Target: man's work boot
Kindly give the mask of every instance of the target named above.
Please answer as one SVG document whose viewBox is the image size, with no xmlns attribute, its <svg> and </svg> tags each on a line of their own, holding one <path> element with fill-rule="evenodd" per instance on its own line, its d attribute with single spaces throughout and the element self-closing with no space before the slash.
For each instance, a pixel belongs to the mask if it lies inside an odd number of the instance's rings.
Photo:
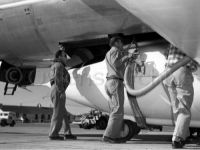
<svg viewBox="0 0 200 150">
<path fill-rule="evenodd" d="M 105 135 L 102 139 L 103 142 L 114 143 L 126 143 L 126 140 L 121 138 L 111 138 L 106 136 Z"/>
<path fill-rule="evenodd" d="M 66 140 L 71 139 L 72 140 L 76 140 L 78 138 L 74 135 L 70 134 L 66 134 L 65 136 L 64 134 L 64 139 Z"/>
<path fill-rule="evenodd" d="M 182 140 L 178 141 L 172 141 L 172 149 L 178 149 L 183 148 L 184 144 L 185 145 L 184 141 L 180 141 Z"/>
<path fill-rule="evenodd" d="M 64 137 L 62 136 L 49 136 L 49 140 L 64 140 Z"/>
</svg>

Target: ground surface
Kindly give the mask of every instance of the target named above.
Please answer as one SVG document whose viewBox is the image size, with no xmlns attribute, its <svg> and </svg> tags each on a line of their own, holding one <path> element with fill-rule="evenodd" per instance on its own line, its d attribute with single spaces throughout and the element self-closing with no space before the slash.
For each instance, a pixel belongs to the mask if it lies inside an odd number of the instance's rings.
<svg viewBox="0 0 200 150">
<path fill-rule="evenodd" d="M 0 149 L 48 149 L 52 149 L 57 150 L 55 149 L 76 150 L 133 150 L 154 150 L 167 149 L 171 149 L 171 140 L 172 128 L 164 128 L 163 132 L 156 130 L 152 131 L 142 130 L 139 135 L 135 137 L 126 143 L 124 144 L 110 144 L 101 142 L 102 135 L 104 131 L 100 130 L 91 129 L 89 130 L 85 129 L 81 129 L 77 126 L 72 126 L 72 131 L 78 138 L 77 140 L 61 141 L 52 141 L 48 140 L 48 136 L 49 124 L 27 124 L 29 123 L 23 124 L 19 123 L 14 127 L 0 127 Z M 199 145 L 192 143 L 194 144 L 187 144 L 184 149 L 200 149 L 200 145 Z"/>
</svg>

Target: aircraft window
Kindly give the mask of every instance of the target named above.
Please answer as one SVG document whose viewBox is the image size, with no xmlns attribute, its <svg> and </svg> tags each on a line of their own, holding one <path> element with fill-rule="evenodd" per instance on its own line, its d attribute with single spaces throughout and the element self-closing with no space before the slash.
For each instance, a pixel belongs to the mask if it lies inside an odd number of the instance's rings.
<svg viewBox="0 0 200 150">
<path fill-rule="evenodd" d="M 4 114 L 4 116 L 8 116 L 8 114 Z"/>
</svg>

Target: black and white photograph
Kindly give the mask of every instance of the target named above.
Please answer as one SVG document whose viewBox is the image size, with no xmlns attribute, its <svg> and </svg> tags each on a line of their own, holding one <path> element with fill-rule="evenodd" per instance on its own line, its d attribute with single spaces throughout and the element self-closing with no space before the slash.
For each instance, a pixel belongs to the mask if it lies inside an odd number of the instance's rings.
<svg viewBox="0 0 200 150">
<path fill-rule="evenodd" d="M 200 12 L 200 0 L 0 0 L 0 150 L 41 150 L 45 149 L 78 150 L 139 150 L 200 149 Z"/>
</svg>

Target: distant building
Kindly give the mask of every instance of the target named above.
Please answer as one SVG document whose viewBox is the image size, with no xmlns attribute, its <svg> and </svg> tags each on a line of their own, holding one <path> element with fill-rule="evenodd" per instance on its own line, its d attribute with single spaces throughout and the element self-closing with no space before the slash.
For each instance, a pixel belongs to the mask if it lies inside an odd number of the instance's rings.
<svg viewBox="0 0 200 150">
<path fill-rule="evenodd" d="M 18 106 L 6 105 L 2 105 L 1 108 L 3 111 L 11 111 L 16 113 L 16 117 L 24 122 L 49 122 L 51 121 L 51 117 L 53 112 L 52 108 L 46 107 L 42 107 L 39 103 L 37 107 L 31 106 Z"/>
</svg>

